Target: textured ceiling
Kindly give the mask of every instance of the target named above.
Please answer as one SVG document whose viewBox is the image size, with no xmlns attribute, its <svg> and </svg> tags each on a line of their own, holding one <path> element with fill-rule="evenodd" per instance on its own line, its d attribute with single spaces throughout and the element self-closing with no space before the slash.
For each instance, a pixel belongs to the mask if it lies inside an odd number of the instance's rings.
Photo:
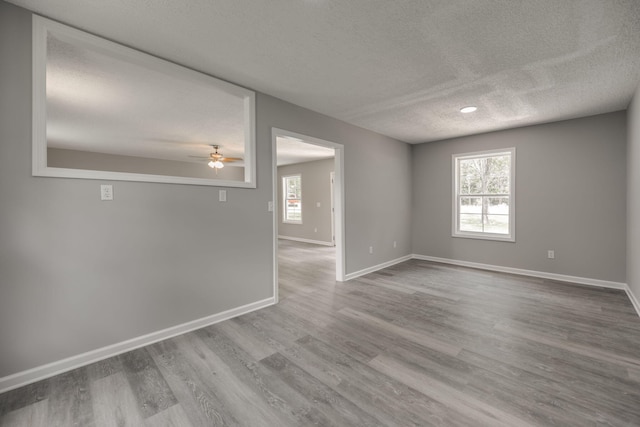
<svg viewBox="0 0 640 427">
<path fill-rule="evenodd" d="M 222 0 L 47 0 L 11 0 L 16 4 L 51 18 L 178 63 L 407 142 L 417 143 L 494 130 L 614 111 L 626 108 L 640 79 L 640 5 L 638 0 L 307 0 Z M 459 114 L 460 106 L 477 105 L 479 111 L 466 115 Z"/>
</svg>

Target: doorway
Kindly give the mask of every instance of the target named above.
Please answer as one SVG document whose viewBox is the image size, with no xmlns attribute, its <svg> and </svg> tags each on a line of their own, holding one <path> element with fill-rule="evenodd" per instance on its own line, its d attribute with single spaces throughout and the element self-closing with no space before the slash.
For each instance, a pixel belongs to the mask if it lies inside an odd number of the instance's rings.
<svg viewBox="0 0 640 427">
<path fill-rule="evenodd" d="M 332 149 L 334 154 L 333 161 L 333 171 L 330 204 L 332 212 L 331 219 L 331 243 L 335 245 L 335 280 L 341 282 L 345 280 L 344 221 L 344 149 L 342 145 L 329 141 L 277 128 L 272 128 L 272 153 L 273 195 L 273 239 L 274 297 L 278 302 L 278 249 L 279 245 L 278 234 L 280 220 L 286 208 L 286 202 L 278 203 L 278 196 L 279 190 L 282 185 L 278 177 L 278 163 L 279 159 L 278 142 L 284 140 L 295 141 L 317 147 Z M 296 203 L 305 203 L 304 194 L 301 201 L 295 198 L 292 206 L 296 206 Z M 312 200 L 306 202 L 317 203 Z M 294 192 L 288 192 L 293 196 Z"/>
</svg>

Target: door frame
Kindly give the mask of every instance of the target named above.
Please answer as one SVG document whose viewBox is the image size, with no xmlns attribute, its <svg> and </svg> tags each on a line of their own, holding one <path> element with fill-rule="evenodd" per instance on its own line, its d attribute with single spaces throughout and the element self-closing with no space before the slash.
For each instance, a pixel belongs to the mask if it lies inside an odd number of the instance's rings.
<svg viewBox="0 0 640 427">
<path fill-rule="evenodd" d="M 289 137 L 298 139 L 305 143 L 326 147 L 333 148 L 335 153 L 334 162 L 334 189 L 333 200 L 335 223 L 336 272 L 336 281 L 341 282 L 345 281 L 345 226 L 344 179 L 344 145 L 278 128 L 272 127 L 272 181 L 273 231 L 273 270 L 274 274 L 273 281 L 275 302 L 278 302 L 278 225 L 280 210 L 278 199 L 278 190 L 279 186 L 277 168 L 277 137 Z"/>
<path fill-rule="evenodd" d="M 330 202 L 331 216 L 331 227 L 332 243 L 335 248 L 336 244 L 336 240 L 335 221 L 335 217 L 334 194 L 335 171 L 330 172 L 330 196 L 331 204 Z"/>
</svg>

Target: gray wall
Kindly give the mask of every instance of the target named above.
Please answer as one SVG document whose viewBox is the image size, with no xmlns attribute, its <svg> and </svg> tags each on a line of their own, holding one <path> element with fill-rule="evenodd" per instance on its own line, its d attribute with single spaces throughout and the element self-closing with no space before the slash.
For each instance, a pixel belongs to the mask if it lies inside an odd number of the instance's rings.
<svg viewBox="0 0 640 427">
<path fill-rule="evenodd" d="M 227 203 L 218 202 L 218 188 L 213 187 L 134 182 L 113 182 L 116 199 L 110 203 L 98 200 L 101 181 L 31 177 L 31 13 L 0 1 L 0 378 L 14 373 L 271 297 L 273 266 L 273 222 L 266 203 L 272 199 L 271 130 L 273 126 L 345 145 L 346 193 L 346 272 L 352 272 L 410 253 L 410 146 L 259 93 L 256 98 L 257 166 L 257 189 L 228 188 Z M 368 255 L 367 246 L 376 245 L 376 253 Z M 398 240 L 398 249 L 392 249 L 391 240 Z M 383 200 L 379 197 L 381 191 L 390 196 Z"/>
<path fill-rule="evenodd" d="M 279 225 L 278 234 L 282 236 L 332 243 L 331 216 L 331 198 L 330 173 L 334 171 L 335 159 L 326 159 L 317 161 L 288 165 L 278 167 L 278 187 Z M 301 175 L 302 185 L 302 224 L 283 223 L 282 177 L 288 175 L 297 175 Z M 319 208 L 316 204 L 321 203 Z"/>
<path fill-rule="evenodd" d="M 207 166 L 205 159 L 199 163 L 119 155 L 53 148 L 47 148 L 47 163 L 48 167 L 134 173 L 183 177 L 244 181 L 244 168 L 227 165 L 223 168 L 216 171 Z"/>
<path fill-rule="evenodd" d="M 626 160 L 626 120 L 624 111 L 609 114 L 484 134 L 413 146 L 413 251 L 417 254 L 612 281 L 625 282 Z M 516 243 L 457 238 L 451 238 L 452 194 L 452 154 L 516 146 Z M 546 258 L 548 248 L 555 250 L 556 260 Z"/>
<path fill-rule="evenodd" d="M 627 282 L 636 299 L 640 301 L 640 87 L 639 85 L 628 111 L 628 134 L 627 157 L 627 265 Z"/>
</svg>

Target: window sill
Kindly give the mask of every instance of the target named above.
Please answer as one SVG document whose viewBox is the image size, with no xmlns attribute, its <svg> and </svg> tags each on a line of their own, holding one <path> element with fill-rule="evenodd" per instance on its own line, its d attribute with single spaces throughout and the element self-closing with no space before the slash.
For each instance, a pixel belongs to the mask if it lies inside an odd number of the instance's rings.
<svg viewBox="0 0 640 427">
<path fill-rule="evenodd" d="M 451 237 L 458 238 L 473 239 L 480 240 L 499 241 L 506 242 L 515 243 L 515 236 L 510 235 L 504 236 L 506 235 L 487 234 L 465 233 L 453 233 Z"/>
</svg>

